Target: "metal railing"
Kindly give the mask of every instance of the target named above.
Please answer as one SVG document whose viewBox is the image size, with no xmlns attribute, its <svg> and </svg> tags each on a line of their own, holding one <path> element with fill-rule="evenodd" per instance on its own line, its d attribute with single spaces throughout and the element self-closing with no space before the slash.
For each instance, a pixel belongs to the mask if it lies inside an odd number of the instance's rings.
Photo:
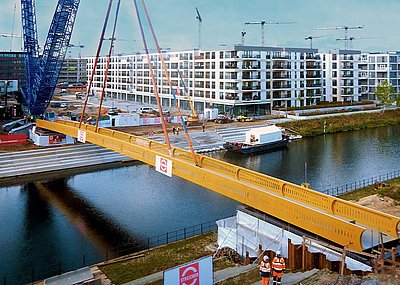
<svg viewBox="0 0 400 285">
<path fill-rule="evenodd" d="M 337 196 L 343 194 L 345 194 L 358 189 L 372 185 L 375 183 L 384 181 L 395 178 L 400 177 L 400 170 L 396 170 L 385 174 L 383 174 L 369 178 L 368 178 L 343 185 L 335 187 L 321 191 L 321 193 L 327 194 L 333 196 Z"/>
<path fill-rule="evenodd" d="M 199 224 L 163 234 L 147 238 L 147 244 L 146 240 L 136 243 L 130 243 L 107 249 L 102 253 L 95 251 L 83 253 L 80 259 L 75 260 L 72 265 L 67 265 L 61 262 L 55 262 L 42 267 L 28 267 L 21 270 L 24 274 L 8 275 L 0 276 L 0 285 L 7 285 L 28 284 L 83 267 L 110 260 L 119 257 L 163 245 L 182 240 L 201 234 L 211 232 L 217 229 L 216 221 Z"/>
</svg>

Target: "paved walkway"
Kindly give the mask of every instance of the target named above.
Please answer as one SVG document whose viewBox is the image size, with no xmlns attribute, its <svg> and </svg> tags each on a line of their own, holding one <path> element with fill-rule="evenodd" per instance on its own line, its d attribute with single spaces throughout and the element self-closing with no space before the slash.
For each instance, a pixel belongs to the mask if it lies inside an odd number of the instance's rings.
<svg viewBox="0 0 400 285">
<path fill-rule="evenodd" d="M 283 275 L 281 285 L 293 285 L 297 284 L 305 279 L 306 279 L 317 273 L 320 270 L 316 269 L 312 269 L 312 270 L 304 272 L 291 273 L 287 273 Z M 260 285 L 262 284 L 261 280 L 257 282 L 252 285 Z"/>
<path fill-rule="evenodd" d="M 258 265 L 254 265 L 250 264 L 245 266 L 231 267 L 227 268 L 214 272 L 214 284 L 221 282 L 230 278 L 234 277 L 252 270 L 258 267 Z M 303 272 L 294 273 L 288 273 L 283 276 L 281 285 L 292 285 L 297 284 L 303 280 L 317 273 L 319 269 L 315 269 L 302 273 Z M 142 285 L 154 282 L 163 278 L 163 272 L 159 272 L 154 274 L 150 275 L 144 277 L 124 284 L 125 285 Z M 261 280 L 253 284 L 256 285 L 261 285 Z"/>
<path fill-rule="evenodd" d="M 250 265 L 244 266 L 232 267 L 221 270 L 214 272 L 214 284 L 225 280 L 249 271 L 257 267 L 257 265 Z M 160 280 L 163 278 L 163 272 L 159 272 L 154 274 L 146 276 L 142 278 L 125 283 L 124 285 L 142 285 L 150 283 L 155 281 Z"/>
</svg>

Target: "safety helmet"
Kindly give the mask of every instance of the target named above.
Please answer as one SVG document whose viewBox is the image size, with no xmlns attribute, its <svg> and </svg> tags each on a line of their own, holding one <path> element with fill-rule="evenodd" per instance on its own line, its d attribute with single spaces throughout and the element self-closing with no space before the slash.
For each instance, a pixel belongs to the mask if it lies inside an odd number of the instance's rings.
<svg viewBox="0 0 400 285">
<path fill-rule="evenodd" d="M 276 253 L 276 254 L 279 258 L 281 255 L 281 251 L 278 250 Z"/>
<path fill-rule="evenodd" d="M 265 261 L 269 260 L 268 254 L 267 256 L 266 254 L 263 258 L 264 262 Z"/>
</svg>

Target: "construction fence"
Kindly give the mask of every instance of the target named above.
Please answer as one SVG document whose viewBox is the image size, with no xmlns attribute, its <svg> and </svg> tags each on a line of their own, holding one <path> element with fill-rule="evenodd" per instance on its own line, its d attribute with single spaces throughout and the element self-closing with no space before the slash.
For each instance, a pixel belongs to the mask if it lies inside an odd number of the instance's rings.
<svg viewBox="0 0 400 285">
<path fill-rule="evenodd" d="M 351 192 L 355 190 L 375 184 L 380 184 L 384 181 L 385 181 L 399 177 L 400 177 L 400 170 L 396 170 L 388 173 L 361 180 L 332 188 L 325 190 L 319 192 L 333 196 L 337 196 Z"/>
</svg>

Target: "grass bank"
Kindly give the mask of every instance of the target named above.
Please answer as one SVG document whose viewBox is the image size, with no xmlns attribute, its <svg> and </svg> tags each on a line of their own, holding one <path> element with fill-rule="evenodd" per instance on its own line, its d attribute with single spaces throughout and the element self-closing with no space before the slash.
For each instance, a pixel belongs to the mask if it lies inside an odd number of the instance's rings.
<svg viewBox="0 0 400 285">
<path fill-rule="evenodd" d="M 180 265 L 208 255 L 212 254 L 212 251 L 207 249 L 216 244 L 217 236 L 216 232 L 213 232 L 192 237 L 181 241 L 172 243 L 168 245 L 162 246 L 135 254 L 119 262 L 101 265 L 100 268 L 114 284 L 123 284 L 130 281 Z M 233 262 L 224 257 L 214 260 L 214 270 L 218 270 L 229 267 L 236 266 Z M 163 284 L 161 279 L 150 284 Z"/>
<path fill-rule="evenodd" d="M 374 185 L 372 185 L 358 189 L 354 191 L 341 195 L 339 197 L 345 200 L 354 200 L 356 201 L 362 198 L 372 195 L 377 194 L 382 197 L 388 197 L 393 199 L 396 203 L 400 204 L 400 177 L 396 178 L 385 181 L 386 186 L 381 188 L 375 189 Z"/>
<path fill-rule="evenodd" d="M 371 128 L 400 124 L 400 108 L 395 110 L 389 110 L 378 112 L 366 113 L 338 116 L 326 117 L 318 119 L 304 120 L 293 121 L 285 123 L 279 124 L 279 126 L 295 129 L 297 131 L 303 136 L 315 136 L 324 134 L 324 124 L 325 126 L 325 133 L 331 133 L 349 131 Z"/>
</svg>

